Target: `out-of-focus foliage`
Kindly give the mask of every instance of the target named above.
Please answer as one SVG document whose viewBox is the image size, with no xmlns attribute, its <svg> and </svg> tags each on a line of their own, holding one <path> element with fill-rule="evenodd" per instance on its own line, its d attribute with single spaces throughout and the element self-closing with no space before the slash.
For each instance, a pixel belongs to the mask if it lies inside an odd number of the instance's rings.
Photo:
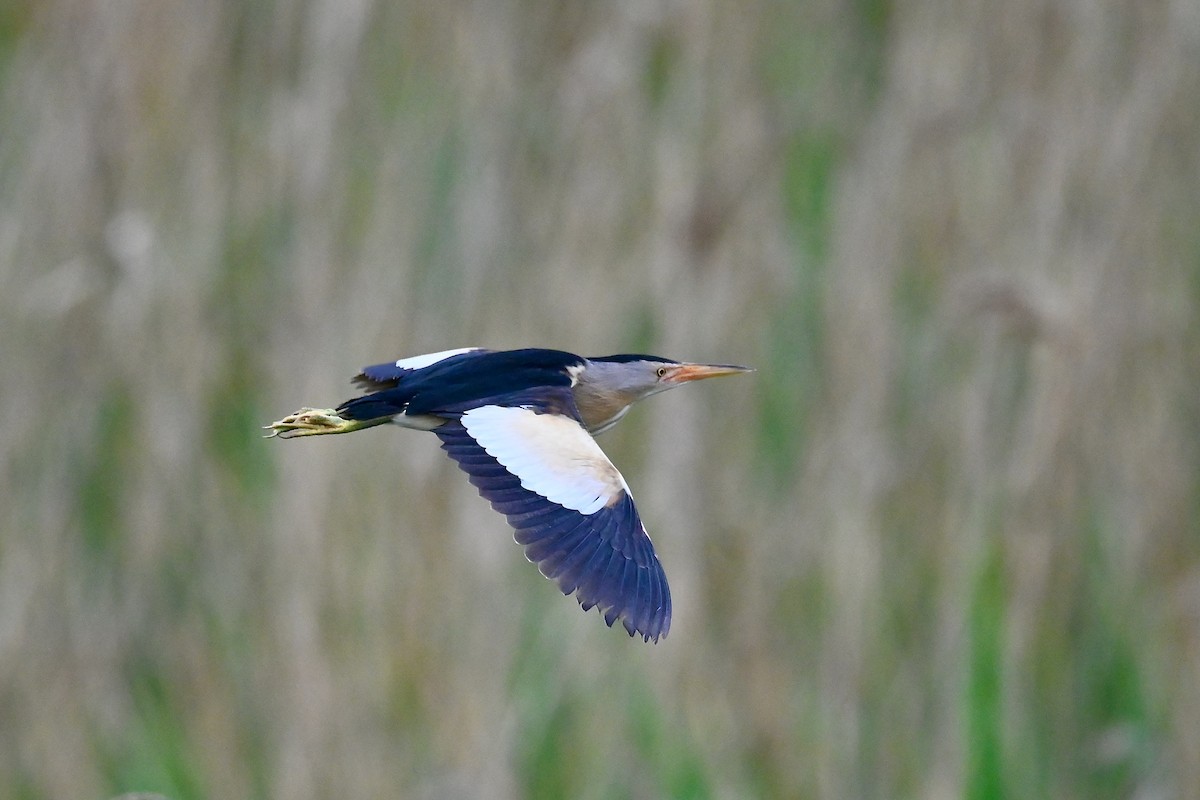
<svg viewBox="0 0 1200 800">
<path fill-rule="evenodd" d="M 1200 15 L 1192 2 L 904 2 L 488 2 L 19 0 L 0 6 L 0 482 L 0 800 L 91 798 L 150 791 L 172 798 L 490 797 L 1155 798 L 1196 796 L 1200 781 L 1200 324 Z M 398 356 L 473 344 L 552 346 L 590 354 L 637 351 L 758 366 L 757 374 L 672 393 L 642 405 L 602 443 L 632 483 L 675 590 L 676 625 L 664 643 L 648 647 L 583 615 L 522 559 L 507 530 L 424 434 L 386 430 L 286 444 L 259 440 L 258 426 L 302 405 L 340 402 L 358 366 Z"/>
</svg>

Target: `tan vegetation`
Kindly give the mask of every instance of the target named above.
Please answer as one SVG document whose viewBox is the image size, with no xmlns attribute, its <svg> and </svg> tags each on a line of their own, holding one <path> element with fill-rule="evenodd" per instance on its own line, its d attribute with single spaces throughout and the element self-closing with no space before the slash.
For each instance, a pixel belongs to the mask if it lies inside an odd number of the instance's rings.
<svg viewBox="0 0 1200 800">
<path fill-rule="evenodd" d="M 691 2 L 442 3 L 16 0 L 0 8 L 0 403 L 0 800 L 105 797 L 133 791 L 187 798 L 559 797 L 1194 798 L 1200 790 L 1200 325 L 1200 14 L 1194 2 Z M 650 647 L 583 615 L 523 560 L 508 531 L 425 434 L 387 429 L 285 444 L 260 440 L 259 426 L 301 405 L 331 406 L 353 394 L 347 380 L 366 363 L 464 345 L 557 347 L 587 354 L 633 351 L 758 367 L 755 376 L 671 393 L 643 404 L 601 442 L 631 484 L 673 584 L 676 620 L 666 641 Z"/>
</svg>

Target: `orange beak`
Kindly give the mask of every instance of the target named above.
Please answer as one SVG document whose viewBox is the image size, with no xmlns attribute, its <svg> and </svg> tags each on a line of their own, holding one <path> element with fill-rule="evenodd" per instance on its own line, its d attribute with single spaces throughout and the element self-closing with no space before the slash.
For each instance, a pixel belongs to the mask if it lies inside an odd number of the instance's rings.
<svg viewBox="0 0 1200 800">
<path fill-rule="evenodd" d="M 754 371 L 753 368 L 733 365 L 717 365 L 684 363 L 669 368 L 661 380 L 671 384 L 679 384 L 709 378 L 733 375 Z"/>
</svg>

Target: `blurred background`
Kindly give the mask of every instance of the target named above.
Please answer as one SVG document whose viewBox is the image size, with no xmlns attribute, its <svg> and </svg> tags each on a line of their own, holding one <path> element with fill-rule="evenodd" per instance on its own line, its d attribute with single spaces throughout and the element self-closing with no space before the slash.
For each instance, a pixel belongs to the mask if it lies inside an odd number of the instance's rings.
<svg viewBox="0 0 1200 800">
<path fill-rule="evenodd" d="M 371 0 L 6 0 L 0 13 L 0 800 L 99 798 L 141 790 L 173 798 L 1180 798 L 1200 795 L 1200 5 L 1190 0 L 1129 2 L 870 0 L 380 2 Z M 590 355 L 629 351 L 757 366 L 755 375 L 702 385 L 648 401 L 600 441 L 631 483 L 673 586 L 676 615 L 671 635 L 655 647 L 608 628 L 542 578 L 428 434 L 390 430 L 288 443 L 260 440 L 260 426 L 302 405 L 331 406 L 354 394 L 348 379 L 364 364 L 465 345 L 556 347 Z"/>
</svg>

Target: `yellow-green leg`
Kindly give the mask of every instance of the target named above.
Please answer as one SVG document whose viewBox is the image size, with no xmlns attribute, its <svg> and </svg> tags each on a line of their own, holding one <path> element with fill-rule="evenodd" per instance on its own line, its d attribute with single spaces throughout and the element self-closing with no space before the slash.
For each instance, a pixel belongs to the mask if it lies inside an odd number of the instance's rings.
<svg viewBox="0 0 1200 800">
<path fill-rule="evenodd" d="M 348 433 L 388 422 L 390 418 L 385 417 L 369 420 L 352 420 L 341 417 L 335 409 L 324 409 L 303 408 L 263 428 L 271 432 L 263 438 L 292 438 L 304 436 Z"/>
</svg>

